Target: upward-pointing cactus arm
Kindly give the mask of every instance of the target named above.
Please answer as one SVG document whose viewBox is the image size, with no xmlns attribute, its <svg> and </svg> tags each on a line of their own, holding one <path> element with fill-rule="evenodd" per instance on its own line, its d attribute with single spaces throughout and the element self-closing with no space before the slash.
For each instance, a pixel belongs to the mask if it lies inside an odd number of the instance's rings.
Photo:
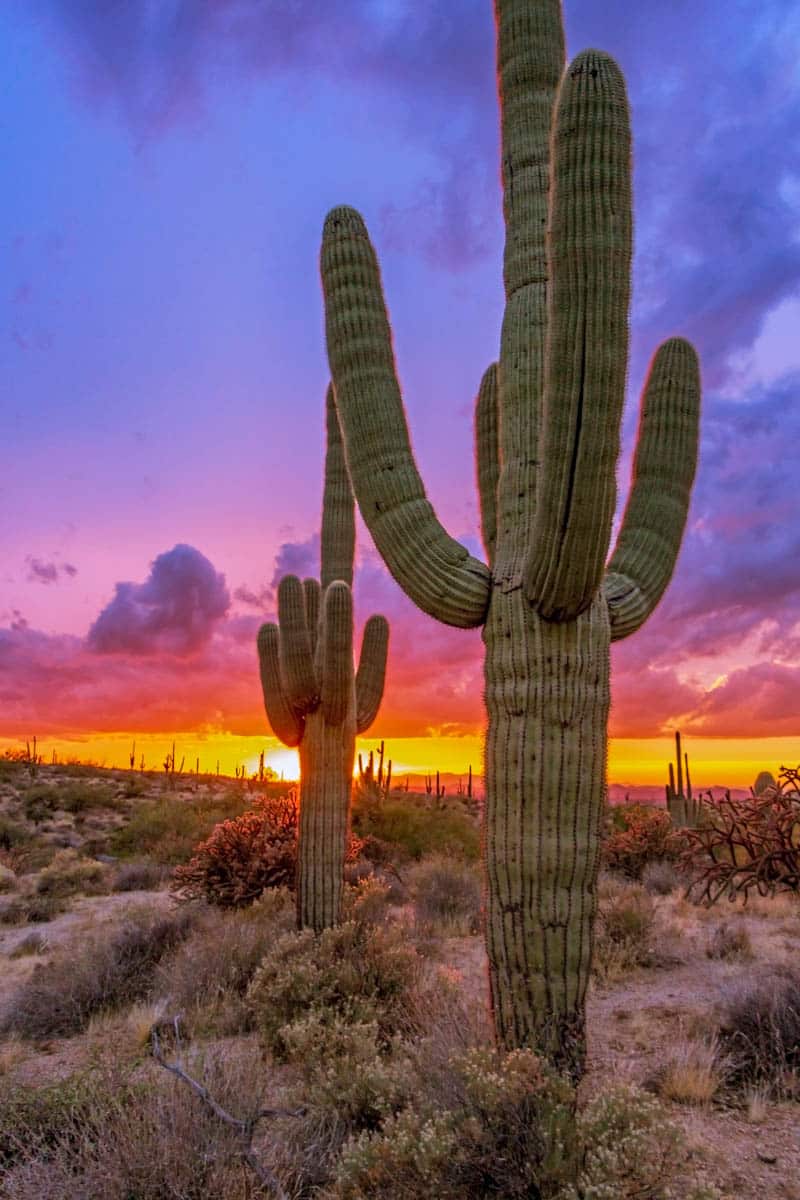
<svg viewBox="0 0 800 1200">
<path fill-rule="evenodd" d="M 525 578 L 526 594 L 545 618 L 561 620 L 573 618 L 590 604 L 602 580 L 615 506 L 615 471 L 626 376 L 632 233 L 632 205 L 630 171 L 630 124 L 624 79 L 616 63 L 605 53 L 589 49 L 578 56 L 564 75 L 557 100 L 552 149 L 552 187 L 548 244 L 549 287 L 547 305 L 548 335 L 535 516 Z"/>
<path fill-rule="evenodd" d="M 328 386 L 326 398 L 327 443 L 321 529 L 321 582 L 323 590 L 334 580 L 340 580 L 352 587 L 355 544 L 355 506 L 344 451 L 332 384 Z"/>
<path fill-rule="evenodd" d="M 356 733 L 362 733 L 371 726 L 377 715 L 383 696 L 386 669 L 389 633 L 388 623 L 383 616 L 375 615 L 369 618 L 365 626 L 356 678 Z"/>
<path fill-rule="evenodd" d="M 279 650 L 280 633 L 277 624 L 263 624 L 259 631 L 257 640 L 262 688 L 267 716 L 274 733 L 285 745 L 292 747 L 297 746 L 302 739 L 304 727 L 303 718 L 297 714 L 290 704 L 281 681 Z"/>
<path fill-rule="evenodd" d="M 351 481 L 364 521 L 393 576 L 421 609 L 445 623 L 460 627 L 482 625 L 488 604 L 490 581 L 488 568 L 445 532 L 429 503 L 413 457 L 394 362 L 390 328 L 383 297 L 377 259 L 361 216 L 351 208 L 336 208 L 326 217 L 321 258 L 322 283 L 325 295 L 327 348 Z"/>
<path fill-rule="evenodd" d="M 497 364 L 493 363 L 484 373 L 475 406 L 475 445 L 476 469 L 480 508 L 482 537 L 490 567 L 493 563 L 497 530 L 497 491 L 500 471 L 499 450 L 499 419 L 497 385 Z"/>
<path fill-rule="evenodd" d="M 658 603 L 672 575 L 684 531 L 696 467 L 701 390 L 698 358 L 691 344 L 680 338 L 671 338 L 658 349 L 652 363 L 641 401 L 639 428 L 633 468 L 633 482 L 616 545 L 606 573 L 604 589 L 609 608 L 612 640 L 623 639 L 640 627 Z"/>
<path fill-rule="evenodd" d="M 278 589 L 278 617 L 280 629 L 279 647 L 281 675 L 288 700 L 296 711 L 304 713 L 316 706 L 319 696 L 314 667 L 311 642 L 307 621 L 303 586 L 296 576 L 291 575 L 281 578 Z"/>
<path fill-rule="evenodd" d="M 321 590 L 319 581 L 310 577 L 303 580 L 303 591 L 305 607 L 306 620 L 309 636 L 312 655 L 315 655 L 320 614 Z"/>
<path fill-rule="evenodd" d="M 326 720 L 330 725 L 340 725 L 346 717 L 353 687 L 353 624 L 352 595 L 350 587 L 342 581 L 333 581 L 326 590 L 324 600 L 324 612 L 320 636 L 323 638 L 321 704 Z"/>
</svg>

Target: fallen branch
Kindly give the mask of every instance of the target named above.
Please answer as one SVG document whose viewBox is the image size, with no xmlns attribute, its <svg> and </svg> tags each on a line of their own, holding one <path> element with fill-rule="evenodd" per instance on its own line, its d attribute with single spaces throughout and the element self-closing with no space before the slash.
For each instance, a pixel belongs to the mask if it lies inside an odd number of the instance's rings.
<svg viewBox="0 0 800 1200">
<path fill-rule="evenodd" d="M 263 1108 L 246 1119 L 235 1118 L 218 1104 L 204 1085 L 189 1075 L 180 1063 L 181 1045 L 180 1016 L 175 1016 L 170 1023 L 174 1032 L 177 1061 L 169 1062 L 163 1053 L 157 1024 L 151 1031 L 152 1054 L 155 1061 L 189 1087 L 218 1119 L 236 1131 L 239 1140 L 241 1156 L 257 1177 L 264 1188 L 268 1188 L 280 1200 L 289 1200 L 288 1196 L 274 1173 L 258 1159 L 252 1148 L 252 1143 L 258 1122 L 263 1119 L 271 1119 L 285 1117 L 301 1117 L 304 1113 L 304 1109 Z"/>
</svg>

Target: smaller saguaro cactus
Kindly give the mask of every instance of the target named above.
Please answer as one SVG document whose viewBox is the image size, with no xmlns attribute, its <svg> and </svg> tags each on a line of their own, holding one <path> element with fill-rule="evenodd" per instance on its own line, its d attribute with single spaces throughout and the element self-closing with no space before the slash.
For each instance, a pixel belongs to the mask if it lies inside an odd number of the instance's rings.
<svg viewBox="0 0 800 1200">
<path fill-rule="evenodd" d="M 680 731 L 675 732 L 676 751 L 676 764 L 668 763 L 669 782 L 666 786 L 666 803 L 672 823 L 678 827 L 694 827 L 701 822 L 703 806 L 701 799 L 693 797 L 690 775 L 688 753 L 684 753 L 682 758 Z"/>
<path fill-rule="evenodd" d="M 339 921 L 349 823 L 356 734 L 364 732 L 374 721 L 383 695 L 389 626 L 383 616 L 371 616 L 365 625 L 358 671 L 354 672 L 352 588 L 355 535 L 354 503 L 332 391 L 327 389 L 327 442 L 321 540 L 321 581 L 287 576 L 280 581 L 278 592 L 278 623 L 263 624 L 257 637 L 265 710 L 275 735 L 288 746 L 300 749 L 300 815 L 298 841 L 297 903 L 298 925 L 319 931 Z"/>
</svg>

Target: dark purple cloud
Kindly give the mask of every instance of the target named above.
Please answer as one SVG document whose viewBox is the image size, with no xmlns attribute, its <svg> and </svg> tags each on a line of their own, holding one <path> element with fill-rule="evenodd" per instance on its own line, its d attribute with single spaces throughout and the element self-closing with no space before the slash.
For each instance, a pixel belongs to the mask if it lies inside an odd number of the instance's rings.
<svg viewBox="0 0 800 1200">
<path fill-rule="evenodd" d="M 96 652 L 147 655 L 162 653 L 185 655 L 195 653 L 205 645 L 229 609 L 230 597 L 223 575 L 217 573 L 207 558 L 191 546 L 179 544 L 155 558 L 148 579 L 143 583 L 120 582 L 116 584 L 114 596 L 89 629 L 88 646 Z"/>
<path fill-rule="evenodd" d="M 65 563 L 61 564 L 53 561 L 45 561 L 33 556 L 27 556 L 26 561 L 28 572 L 27 578 L 32 581 L 47 585 L 56 583 L 60 577 L 65 576 L 73 578 L 78 574 L 77 569 L 72 563 Z"/>
</svg>

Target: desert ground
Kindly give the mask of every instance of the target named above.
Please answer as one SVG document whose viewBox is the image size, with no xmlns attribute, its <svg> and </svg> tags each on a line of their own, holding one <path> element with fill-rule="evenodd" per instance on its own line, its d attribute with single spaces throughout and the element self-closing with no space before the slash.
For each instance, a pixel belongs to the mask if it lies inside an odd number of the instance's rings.
<svg viewBox="0 0 800 1200">
<path fill-rule="evenodd" d="M 172 872 L 214 828 L 282 790 L 275 784 L 69 766 L 39 766 L 3 761 L 0 790 L 0 1195 L 18 1200 L 53 1197 L 338 1196 L 416 1194 L 413 1182 L 364 1190 L 333 1179 L 331 1164 L 348 1138 L 375 1131 L 406 1089 L 431 1074 L 434 1102 L 446 1088 L 450 1056 L 489 1045 L 487 965 L 480 928 L 479 805 L 468 798 L 356 791 L 347 914 L 353 927 L 382 930 L 385 956 L 412 954 L 410 996 L 385 1038 L 398 1039 L 369 1066 L 376 1044 L 348 1043 L 323 1080 L 316 1068 L 331 1048 L 304 1009 L 302 971 L 286 981 L 276 969 L 294 921 L 287 890 L 268 891 L 252 903 L 230 908 L 175 892 Z M 673 1140 L 652 1142 L 652 1155 L 666 1155 L 659 1178 L 618 1187 L 617 1195 L 800 1199 L 800 1098 L 796 1042 L 782 1064 L 739 1061 L 736 1015 L 793 983 L 795 1030 L 800 1006 L 796 969 L 800 947 L 800 902 L 791 894 L 704 906 L 685 897 L 687 878 L 672 864 L 656 861 L 637 882 L 605 870 L 601 877 L 594 979 L 588 1003 L 589 1069 L 579 1088 L 581 1105 L 624 1085 L 633 1104 L 653 1104 Z M 241 1121 L 265 1106 L 291 1112 L 234 1129 L 209 1108 L 208 1098 Z M 374 1095 L 355 1094 L 353 1081 L 364 1063 Z M 206 1094 L 165 1068 L 177 1064 Z M 504 1194 L 487 1181 L 485 1195 Z"/>
</svg>

